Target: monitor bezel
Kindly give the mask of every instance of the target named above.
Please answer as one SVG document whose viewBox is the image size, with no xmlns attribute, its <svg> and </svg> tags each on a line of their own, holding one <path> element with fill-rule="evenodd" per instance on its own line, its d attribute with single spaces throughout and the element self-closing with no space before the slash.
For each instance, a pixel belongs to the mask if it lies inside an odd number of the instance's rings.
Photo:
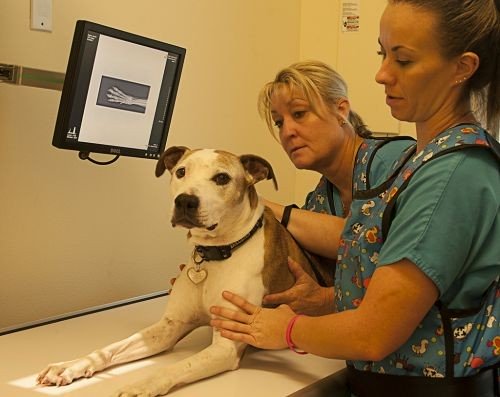
<svg viewBox="0 0 500 397">
<path fill-rule="evenodd" d="M 186 49 L 178 46 L 89 21 L 79 19 L 76 24 L 65 76 L 53 137 L 52 144 L 58 148 L 78 151 L 82 153 L 99 153 L 124 156 L 154 159 L 159 158 L 165 147 L 169 131 L 186 53 Z M 178 58 L 173 78 L 164 119 L 162 135 L 158 150 L 153 153 L 147 149 L 142 149 L 104 144 L 78 141 L 71 141 L 67 139 L 67 134 L 70 128 L 70 116 L 75 105 L 75 98 L 82 93 L 77 91 L 77 85 L 84 60 L 84 52 L 88 31 L 148 47 L 176 54 Z M 86 85 L 84 95 L 88 94 L 89 86 Z"/>
</svg>

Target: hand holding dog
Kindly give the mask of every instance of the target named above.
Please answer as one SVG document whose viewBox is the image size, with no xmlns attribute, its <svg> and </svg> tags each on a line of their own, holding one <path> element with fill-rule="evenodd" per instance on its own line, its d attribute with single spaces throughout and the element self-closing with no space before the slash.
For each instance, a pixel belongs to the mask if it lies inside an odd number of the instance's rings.
<svg viewBox="0 0 500 397">
<path fill-rule="evenodd" d="M 270 349 L 274 350 L 286 348 L 287 346 L 285 335 L 288 323 L 295 314 L 289 306 L 285 305 L 281 305 L 274 309 L 268 309 L 259 307 L 252 304 L 241 297 L 228 291 L 223 291 L 223 297 L 228 301 L 236 306 L 241 310 L 234 310 L 218 306 L 211 307 L 210 312 L 218 317 L 210 321 L 211 326 L 217 328 L 222 336 L 234 341 L 240 341 L 262 349 Z"/>
<path fill-rule="evenodd" d="M 328 314 L 334 311 L 333 287 L 322 287 L 305 272 L 301 265 L 292 259 L 288 257 L 288 265 L 291 272 L 294 276 L 296 281 L 293 287 L 285 291 L 273 294 L 266 295 L 263 300 L 263 305 L 276 305 L 285 304 L 289 306 L 294 312 L 314 316 Z"/>
</svg>

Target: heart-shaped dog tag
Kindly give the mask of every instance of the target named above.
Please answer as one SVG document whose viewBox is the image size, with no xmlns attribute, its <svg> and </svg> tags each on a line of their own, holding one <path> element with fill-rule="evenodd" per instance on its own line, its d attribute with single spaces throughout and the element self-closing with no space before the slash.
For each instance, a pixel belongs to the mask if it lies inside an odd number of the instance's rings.
<svg viewBox="0 0 500 397">
<path fill-rule="evenodd" d="M 207 275 L 207 271 L 204 269 L 197 270 L 192 267 L 188 269 L 187 274 L 188 278 L 195 284 L 198 284 L 202 282 L 206 279 Z"/>
</svg>

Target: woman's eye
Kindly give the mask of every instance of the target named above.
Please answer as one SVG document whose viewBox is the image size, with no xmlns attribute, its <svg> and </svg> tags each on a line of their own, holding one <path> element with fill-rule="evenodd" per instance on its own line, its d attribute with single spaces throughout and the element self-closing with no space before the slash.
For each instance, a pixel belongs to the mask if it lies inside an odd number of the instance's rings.
<svg viewBox="0 0 500 397">
<path fill-rule="evenodd" d="M 180 179 L 184 177 L 185 175 L 185 168 L 183 167 L 179 168 L 175 171 L 175 173 L 176 177 Z"/>
<path fill-rule="evenodd" d="M 395 59 L 395 62 L 399 64 L 401 66 L 406 66 L 413 62 L 412 61 L 403 59 Z M 377 51 L 377 54 L 382 57 L 382 58 L 384 61 L 387 56 L 387 55 L 384 50 L 381 50 Z"/>
<path fill-rule="evenodd" d="M 216 174 L 212 179 L 217 185 L 224 185 L 228 184 L 231 179 L 229 175 L 225 173 L 218 173 L 220 174 Z"/>
<path fill-rule="evenodd" d="M 295 119 L 299 119 L 303 117 L 304 116 L 306 112 L 305 110 L 300 110 L 302 111 L 297 111 L 293 112 L 293 115 Z"/>
</svg>

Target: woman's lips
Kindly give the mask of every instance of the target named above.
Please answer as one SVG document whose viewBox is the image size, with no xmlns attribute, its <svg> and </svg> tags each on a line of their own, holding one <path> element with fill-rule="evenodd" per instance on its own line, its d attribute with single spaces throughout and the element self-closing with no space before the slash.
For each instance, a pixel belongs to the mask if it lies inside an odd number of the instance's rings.
<svg viewBox="0 0 500 397">
<path fill-rule="evenodd" d="M 386 95 L 386 104 L 391 107 L 395 105 L 401 101 L 402 99 L 403 98 L 391 96 L 390 95 Z"/>
<path fill-rule="evenodd" d="M 300 147 L 295 147 L 289 150 L 291 151 L 289 151 L 290 155 L 296 154 L 295 153 L 304 147 L 305 146 L 298 146 Z"/>
</svg>

